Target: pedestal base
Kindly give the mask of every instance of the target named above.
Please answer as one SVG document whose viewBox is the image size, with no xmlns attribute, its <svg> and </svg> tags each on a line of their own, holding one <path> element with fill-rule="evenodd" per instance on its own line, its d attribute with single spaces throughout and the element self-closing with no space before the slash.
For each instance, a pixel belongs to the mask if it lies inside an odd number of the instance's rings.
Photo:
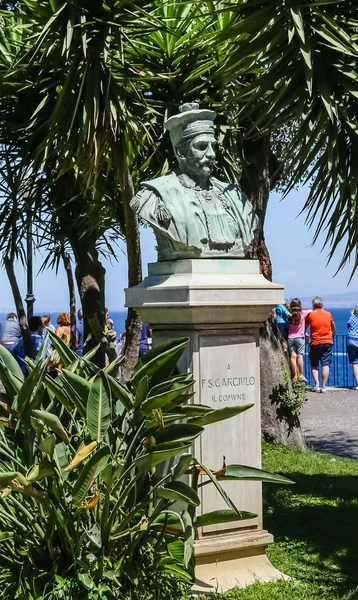
<svg viewBox="0 0 358 600">
<path fill-rule="evenodd" d="M 291 579 L 283 574 L 272 565 L 265 554 L 265 549 L 267 545 L 273 542 L 273 537 L 266 531 L 262 530 L 245 534 L 223 535 L 215 537 L 215 549 L 213 545 L 213 540 L 199 540 L 195 545 L 196 569 L 195 568 L 196 582 L 192 589 L 195 595 L 210 594 L 216 592 L 223 593 L 235 587 L 245 587 L 258 581 L 263 583 L 280 579 Z"/>
<path fill-rule="evenodd" d="M 215 409 L 250 404 L 252 408 L 228 420 L 208 425 L 200 439 L 195 440 L 193 447 L 194 456 L 212 470 L 219 470 L 223 463 L 261 468 L 260 382 L 259 329 L 274 305 L 283 301 L 283 287 L 267 281 L 260 273 L 258 261 L 205 259 L 149 264 L 149 276 L 139 285 L 126 291 L 126 304 L 136 309 L 143 320 L 149 322 L 153 329 L 153 341 L 156 345 L 176 337 L 189 337 L 189 344 L 178 364 L 180 372 L 192 372 L 194 377 L 195 402 Z M 257 580 L 266 581 L 284 577 L 266 558 L 265 549 L 273 540 L 272 536 L 262 528 L 262 490 L 260 481 L 227 481 L 222 485 L 239 510 L 255 513 L 256 518 L 201 527 L 197 531 L 198 539 L 195 545 L 196 580 L 195 590 L 201 593 L 224 591 L 236 586 L 244 586 Z M 214 486 L 204 486 L 199 489 L 201 503 L 197 514 L 205 514 L 228 507 Z"/>
</svg>

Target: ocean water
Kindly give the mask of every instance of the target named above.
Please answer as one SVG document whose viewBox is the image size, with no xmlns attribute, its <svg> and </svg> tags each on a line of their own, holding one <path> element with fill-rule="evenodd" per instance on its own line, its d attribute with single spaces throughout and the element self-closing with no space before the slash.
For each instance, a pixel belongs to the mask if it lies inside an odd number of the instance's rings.
<svg viewBox="0 0 358 600">
<path fill-rule="evenodd" d="M 331 312 L 335 322 L 337 331 L 337 335 L 334 342 L 333 360 L 328 383 L 329 386 L 350 387 L 353 385 L 352 371 L 347 359 L 345 336 L 347 332 L 347 322 L 350 316 L 352 309 L 340 308 L 334 308 L 324 307 Z M 117 333 L 118 340 L 125 327 L 125 322 L 127 311 L 124 310 L 120 311 L 110 311 L 109 316 L 114 320 L 114 328 Z M 308 346 L 306 346 L 305 365 L 305 374 L 308 379 L 309 383 L 313 383 L 310 373 L 308 354 Z M 51 322 L 56 326 L 56 319 L 59 313 L 51 313 Z M 0 313 L 0 321 L 6 318 L 6 313 Z"/>
</svg>

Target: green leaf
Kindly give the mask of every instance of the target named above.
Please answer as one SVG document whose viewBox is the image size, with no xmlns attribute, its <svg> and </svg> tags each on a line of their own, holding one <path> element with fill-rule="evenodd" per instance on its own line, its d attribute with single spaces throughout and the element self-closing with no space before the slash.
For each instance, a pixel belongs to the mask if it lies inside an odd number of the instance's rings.
<svg viewBox="0 0 358 600">
<path fill-rule="evenodd" d="M 86 408 L 91 387 L 91 383 L 86 379 L 67 369 L 63 369 L 60 376 L 57 378 L 61 381 L 62 378 L 63 382 L 65 388 L 79 411 L 80 414 L 83 418 L 86 414 Z M 75 393 L 76 397 L 75 401 L 73 397 Z"/>
<path fill-rule="evenodd" d="M 46 411 L 40 410 L 33 410 L 33 413 L 39 418 L 63 441 L 67 444 L 69 443 L 69 439 L 65 430 L 59 418 L 54 414 Z"/>
<path fill-rule="evenodd" d="M 52 465 L 48 460 L 44 460 L 39 464 L 33 465 L 33 466 L 26 475 L 26 480 L 32 483 L 40 480 L 44 478 L 52 476 L 54 473 L 54 469 Z"/>
<path fill-rule="evenodd" d="M 112 398 L 119 401 L 124 407 L 129 412 L 132 408 L 134 401 L 133 395 L 128 391 L 127 387 L 118 382 L 115 378 L 107 374 L 106 376 L 112 393 Z"/>
<path fill-rule="evenodd" d="M 174 502 L 177 501 L 188 503 L 194 506 L 199 506 L 200 502 L 198 495 L 194 489 L 187 484 L 181 481 L 175 481 L 167 483 L 163 486 L 158 488 L 158 495 L 162 498 L 170 500 Z"/>
<path fill-rule="evenodd" d="M 0 542 L 3 542 L 14 538 L 15 534 L 14 532 L 0 532 Z"/>
<path fill-rule="evenodd" d="M 56 444 L 54 452 L 53 457 L 55 461 L 59 474 L 64 481 L 68 478 L 68 474 L 65 470 L 67 466 L 69 458 L 68 449 L 65 444 L 61 442 L 62 443 Z"/>
<path fill-rule="evenodd" d="M 134 408 L 140 407 L 144 402 L 148 392 L 148 387 L 149 381 L 147 376 L 144 376 L 142 380 L 139 383 L 136 390 L 135 400 L 134 404 Z M 141 410 L 146 414 L 143 410 L 141 406 Z"/>
<path fill-rule="evenodd" d="M 61 338 L 51 331 L 48 331 L 52 347 L 57 351 L 64 366 L 66 367 L 70 366 L 73 362 L 78 360 L 78 355 L 67 346 L 64 341 L 60 339 Z"/>
<path fill-rule="evenodd" d="M 46 374 L 45 381 L 45 385 L 48 389 L 49 395 L 54 397 L 64 406 L 68 413 L 72 413 L 75 408 L 75 405 L 64 388 L 62 383 L 61 377 L 53 378 Z"/>
<path fill-rule="evenodd" d="M 264 471 L 264 470 L 259 469 L 242 465 L 227 465 L 225 471 L 225 475 L 218 475 L 217 478 L 219 480 L 247 480 L 260 481 L 269 483 L 273 483 L 290 485 L 296 483 L 291 480 L 281 475 Z"/>
<path fill-rule="evenodd" d="M 24 376 L 19 365 L 17 361 L 13 356 L 4 346 L 0 344 L 0 359 L 9 371 L 18 379 L 23 382 L 24 380 Z"/>
<path fill-rule="evenodd" d="M 194 520 L 194 524 L 196 528 L 235 521 L 250 519 L 257 517 L 257 515 L 253 513 L 244 511 L 240 511 L 240 514 L 233 510 L 227 509 L 213 511 L 202 515 L 197 516 Z"/>
<path fill-rule="evenodd" d="M 155 385 L 164 379 L 168 378 L 172 373 L 179 359 L 185 350 L 190 338 L 178 338 L 155 347 L 143 355 L 134 369 L 131 381 L 131 385 L 135 388 L 146 374 L 151 380 L 151 386 Z"/>
<path fill-rule="evenodd" d="M 78 506 L 82 503 L 88 491 L 95 479 L 105 467 L 108 461 L 110 450 L 108 446 L 104 446 L 89 458 L 86 464 L 82 468 L 73 488 L 72 497 L 74 504 Z"/>
<path fill-rule="evenodd" d="M 11 396 L 15 396 L 20 390 L 23 384 L 23 379 L 19 378 L 10 371 L 6 366 L 2 360 L 0 360 L 0 378 L 7 392 Z"/>
<path fill-rule="evenodd" d="M 148 416 L 150 415 L 152 411 L 163 407 L 168 404 L 182 395 L 192 387 L 192 381 L 187 384 L 183 385 L 179 383 L 173 385 L 171 390 L 161 394 L 155 396 L 151 396 L 146 400 L 142 403 L 141 409 L 144 414 Z"/>
<path fill-rule="evenodd" d="M 172 468 L 172 472 L 173 476 L 174 479 L 178 479 L 180 477 L 187 471 L 190 466 L 193 457 L 191 453 L 183 453 L 180 457 L 177 464 Z"/>
<path fill-rule="evenodd" d="M 41 451 L 47 454 L 52 458 L 56 444 L 56 436 L 53 434 L 51 434 L 41 442 L 40 447 Z"/>
<path fill-rule="evenodd" d="M 24 411 L 27 407 L 34 408 L 40 405 L 43 396 L 44 390 L 43 384 L 45 377 L 48 361 L 47 359 L 38 363 L 37 363 L 35 367 L 25 380 L 18 394 L 17 401 L 17 408 L 20 412 Z"/>
<path fill-rule="evenodd" d="M 110 422 L 111 417 L 110 400 L 110 394 L 109 383 L 106 376 L 103 372 L 99 372 L 95 377 L 92 383 L 87 406 L 87 425 L 92 439 L 100 442 L 107 432 Z"/>
<path fill-rule="evenodd" d="M 114 371 L 116 371 L 118 367 L 123 362 L 125 357 L 123 356 L 118 356 L 116 359 L 111 362 L 108 366 L 104 368 L 104 372 L 108 375 Z"/>
<path fill-rule="evenodd" d="M 137 467 L 139 471 L 145 471 L 149 470 L 160 463 L 165 461 L 170 458 L 178 454 L 191 446 L 191 443 L 176 444 L 175 446 L 160 450 L 154 450 L 138 458 L 134 461 L 133 466 Z"/>
<path fill-rule="evenodd" d="M 91 590 L 94 588 L 94 582 L 90 575 L 87 573 L 79 573 L 78 576 L 79 581 L 81 582 L 86 589 Z"/>
<path fill-rule="evenodd" d="M 200 435 L 204 431 L 203 427 L 193 424 L 185 423 L 180 424 L 175 424 L 159 429 L 152 434 L 155 438 L 158 445 L 165 442 L 187 442 L 192 441 Z"/>
<path fill-rule="evenodd" d="M 224 420 L 231 418 L 251 408 L 255 404 L 248 404 L 250 405 L 234 406 L 228 406 L 221 409 L 214 409 L 202 416 L 189 418 L 187 423 L 192 423 L 197 425 L 204 426 Z"/>
<path fill-rule="evenodd" d="M 214 485 L 221 496 L 229 507 L 240 516 L 242 514 L 241 513 L 237 508 L 231 499 L 221 485 L 216 477 L 206 466 L 201 463 L 200 464 L 197 460 L 197 464 L 205 471 L 210 480 Z"/>
</svg>

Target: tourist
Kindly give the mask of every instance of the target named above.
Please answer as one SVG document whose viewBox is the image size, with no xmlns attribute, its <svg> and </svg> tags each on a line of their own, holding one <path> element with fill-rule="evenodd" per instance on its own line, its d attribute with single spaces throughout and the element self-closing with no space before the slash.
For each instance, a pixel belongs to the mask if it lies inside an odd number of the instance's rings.
<svg viewBox="0 0 358 600">
<path fill-rule="evenodd" d="M 53 332 L 51 333 L 55 333 L 56 329 L 54 325 L 51 323 L 51 319 L 50 315 L 42 315 L 41 318 L 43 326 L 44 331 L 43 334 L 45 335 L 47 330 Z"/>
<path fill-rule="evenodd" d="M 306 317 L 310 311 L 303 310 L 301 302 L 299 298 L 295 298 L 291 300 L 289 309 L 291 314 L 288 324 L 288 346 L 293 383 L 307 380 L 304 376 L 304 364 L 303 357 L 305 350 L 305 321 Z"/>
<path fill-rule="evenodd" d="M 141 336 L 139 350 L 139 357 L 140 357 L 151 349 L 151 344 L 152 332 L 148 323 L 142 322 Z"/>
<path fill-rule="evenodd" d="M 280 338 L 283 350 L 288 362 L 288 322 L 291 315 L 289 310 L 289 306 L 288 302 L 283 304 L 279 304 L 275 306 L 275 311 Z"/>
<path fill-rule="evenodd" d="M 82 308 L 81 307 L 78 311 L 77 315 L 76 334 L 76 352 L 78 356 L 83 356 L 84 334 L 83 312 Z"/>
<path fill-rule="evenodd" d="M 56 335 L 67 345 L 71 344 L 70 343 L 71 332 L 70 325 L 70 314 L 63 312 L 58 315 L 56 322 L 60 326 L 55 329 Z"/>
<path fill-rule="evenodd" d="M 34 355 L 36 355 L 40 348 L 43 341 L 43 327 L 42 320 L 40 316 L 33 316 L 28 319 L 28 324 L 30 332 Z M 18 342 L 13 351 L 13 354 L 19 364 L 21 369 L 26 376 L 27 374 L 26 365 L 24 361 L 26 355 L 25 350 L 25 346 L 22 337 Z M 49 356 L 50 354 L 48 348 L 45 355 Z"/>
<path fill-rule="evenodd" d="M 313 310 L 306 316 L 306 329 L 310 327 L 310 351 L 309 355 L 314 385 L 311 391 L 326 393 L 326 386 L 328 379 L 330 366 L 332 361 L 333 337 L 336 333 L 334 321 L 331 313 L 323 309 L 323 300 L 319 297 L 315 297 L 312 301 L 312 306 Z M 319 384 L 319 375 L 318 368 L 320 361 L 322 366 L 322 388 Z"/>
<path fill-rule="evenodd" d="M 352 366 L 353 375 L 354 383 L 354 389 L 358 391 L 358 306 L 356 306 L 349 319 L 347 323 L 348 330 L 347 341 L 347 350 L 349 361 Z"/>
<path fill-rule="evenodd" d="M 16 313 L 9 313 L 6 318 L 6 320 L 0 323 L 0 344 L 6 348 L 9 352 L 13 353 L 14 349 L 21 338 L 21 332 Z"/>
<path fill-rule="evenodd" d="M 110 318 L 109 317 L 109 313 L 108 308 L 105 308 L 105 332 L 107 332 L 110 330 L 114 330 L 114 323 L 112 319 Z"/>
</svg>

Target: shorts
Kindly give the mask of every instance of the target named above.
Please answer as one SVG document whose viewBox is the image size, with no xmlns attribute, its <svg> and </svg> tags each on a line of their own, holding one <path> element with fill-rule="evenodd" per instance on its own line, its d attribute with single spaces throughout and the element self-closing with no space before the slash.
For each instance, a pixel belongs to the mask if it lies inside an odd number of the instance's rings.
<svg viewBox="0 0 358 600">
<path fill-rule="evenodd" d="M 310 363 L 312 368 L 318 368 L 319 362 L 321 361 L 322 366 L 330 366 L 332 362 L 332 358 L 333 344 L 329 343 L 324 343 L 326 344 L 321 344 L 311 345 L 309 353 Z"/>
<path fill-rule="evenodd" d="M 288 349 L 290 353 L 294 352 L 297 354 L 303 355 L 305 352 L 305 338 L 289 338 L 288 341 Z"/>
<path fill-rule="evenodd" d="M 358 362 L 358 347 L 354 345 L 347 344 L 347 351 L 350 364 L 357 364 Z"/>
</svg>

